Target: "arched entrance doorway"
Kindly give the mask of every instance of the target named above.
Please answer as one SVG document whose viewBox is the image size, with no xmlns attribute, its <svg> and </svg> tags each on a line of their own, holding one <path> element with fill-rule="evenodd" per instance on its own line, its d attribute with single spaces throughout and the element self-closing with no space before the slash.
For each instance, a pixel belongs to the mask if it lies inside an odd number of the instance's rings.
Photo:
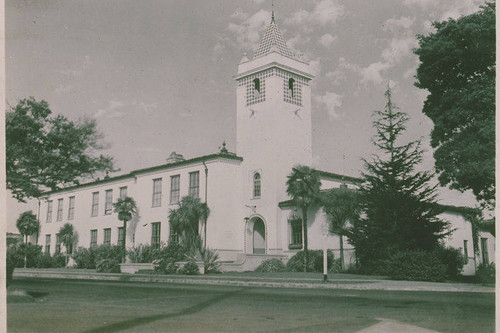
<svg viewBox="0 0 500 333">
<path fill-rule="evenodd" d="M 253 254 L 265 254 L 266 241 L 265 236 L 265 227 L 264 223 L 261 218 L 256 218 L 253 225 L 253 231 L 252 235 L 253 243 Z"/>
</svg>

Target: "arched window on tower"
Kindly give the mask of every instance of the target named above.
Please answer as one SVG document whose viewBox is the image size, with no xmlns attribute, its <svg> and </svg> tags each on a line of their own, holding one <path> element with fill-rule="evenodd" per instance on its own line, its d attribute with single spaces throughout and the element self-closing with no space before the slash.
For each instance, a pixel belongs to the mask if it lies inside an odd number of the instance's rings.
<svg viewBox="0 0 500 333">
<path fill-rule="evenodd" d="M 254 87 L 253 86 L 254 90 L 254 94 L 257 98 L 260 94 L 261 89 L 260 86 L 260 80 L 259 78 L 255 78 L 253 81 Z"/>
<path fill-rule="evenodd" d="M 261 194 L 261 177 L 259 173 L 255 173 L 253 177 L 253 197 L 256 198 L 260 198 Z"/>
<path fill-rule="evenodd" d="M 292 78 L 290 78 L 289 81 L 288 88 L 290 91 L 291 96 L 294 97 L 294 86 L 295 80 Z"/>
</svg>

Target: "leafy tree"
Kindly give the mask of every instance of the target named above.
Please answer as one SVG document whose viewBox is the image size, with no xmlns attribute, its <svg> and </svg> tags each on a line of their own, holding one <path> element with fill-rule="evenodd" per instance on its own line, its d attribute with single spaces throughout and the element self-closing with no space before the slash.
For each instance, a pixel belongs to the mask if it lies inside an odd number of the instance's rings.
<svg viewBox="0 0 500 333">
<path fill-rule="evenodd" d="M 123 222 L 123 251 L 125 257 L 126 255 L 126 232 L 127 222 L 131 220 L 137 213 L 137 206 L 135 200 L 129 196 L 123 198 L 119 198 L 116 203 L 113 204 L 115 214 L 118 213 L 118 219 Z"/>
<path fill-rule="evenodd" d="M 69 256 L 72 252 L 74 243 L 75 243 L 76 239 L 77 236 L 73 225 L 69 223 L 65 223 L 59 230 L 59 236 L 61 239 L 61 243 L 65 246 L 66 250 L 66 264 L 67 264 L 69 260 Z"/>
<path fill-rule="evenodd" d="M 495 33 L 495 3 L 487 3 L 480 11 L 456 20 L 450 19 L 446 21 L 433 23 L 437 32 L 418 36 L 420 46 L 414 51 L 420 60 L 415 85 L 420 88 L 429 90 L 429 94 L 424 104 L 423 111 L 435 124 L 431 134 L 431 146 L 436 149 L 434 153 L 436 171 L 439 175 L 440 184 L 460 191 L 471 190 L 484 207 L 492 208 L 494 204 L 495 190 L 495 53 L 496 40 Z"/>
<path fill-rule="evenodd" d="M 178 209 L 170 210 L 169 217 L 170 224 L 174 231 L 180 235 L 183 243 L 191 251 L 201 249 L 201 239 L 199 235 L 199 226 L 200 220 L 206 220 L 210 212 L 210 211 L 206 203 L 202 203 L 199 198 L 197 198 L 190 196 L 186 196 L 181 199 Z"/>
<path fill-rule="evenodd" d="M 422 161 L 423 152 L 420 146 L 420 140 L 410 142 L 406 144 L 399 144 L 400 135 L 404 133 L 406 124 L 409 119 L 406 113 L 400 112 L 391 99 L 391 90 L 388 88 L 385 94 L 387 101 L 384 110 L 374 112 L 375 119 L 372 123 L 376 129 L 376 133 L 373 143 L 382 155 L 375 155 L 371 161 L 364 160 L 367 171 L 363 174 L 364 182 L 360 189 L 364 216 L 349 229 L 349 240 L 356 248 L 356 253 L 363 269 L 373 271 L 385 260 L 389 258 L 394 254 L 406 250 L 423 250 L 430 251 L 438 245 L 438 241 L 448 234 L 448 223 L 440 220 L 437 216 L 441 211 L 435 201 L 435 188 L 428 185 L 432 177 L 432 173 L 415 171 L 415 167 Z"/>
<path fill-rule="evenodd" d="M 101 143 L 102 136 L 97 132 L 96 123 L 92 120 L 85 120 L 81 122 L 73 122 L 61 115 L 53 116 L 47 101 L 36 101 L 33 97 L 22 100 L 6 114 L 6 169 L 7 187 L 18 201 L 25 202 L 26 198 L 39 198 L 44 189 L 55 190 L 65 185 L 78 183 L 78 179 L 90 176 L 99 171 L 113 171 L 112 157 L 101 155 L 97 156 L 96 152 L 103 147 Z"/>
<path fill-rule="evenodd" d="M 343 236 L 348 234 L 347 227 L 348 222 L 354 223 L 360 218 L 361 208 L 359 200 L 359 195 L 357 190 L 349 189 L 345 186 L 340 187 L 342 188 L 329 190 L 322 198 L 323 204 L 323 209 L 327 215 L 329 222 L 330 232 L 338 234 L 340 245 L 340 261 L 341 269 L 345 269 L 344 264 Z"/>
<path fill-rule="evenodd" d="M 40 228 L 40 224 L 36 216 L 31 211 L 27 211 L 20 214 L 20 215 L 16 222 L 17 228 L 24 239 L 24 243 L 28 245 L 28 236 L 38 233 Z M 25 251 L 24 261 L 24 265 L 26 268 L 26 253 Z"/>
<path fill-rule="evenodd" d="M 307 166 L 299 165 L 292 168 L 292 173 L 288 176 L 287 185 L 287 193 L 292 199 L 293 204 L 302 210 L 302 231 L 303 235 L 304 251 L 306 254 L 304 257 L 304 272 L 307 268 L 308 257 L 307 253 L 308 249 L 307 216 L 308 208 L 313 204 L 319 201 L 319 195 L 321 183 L 317 171 Z"/>
</svg>

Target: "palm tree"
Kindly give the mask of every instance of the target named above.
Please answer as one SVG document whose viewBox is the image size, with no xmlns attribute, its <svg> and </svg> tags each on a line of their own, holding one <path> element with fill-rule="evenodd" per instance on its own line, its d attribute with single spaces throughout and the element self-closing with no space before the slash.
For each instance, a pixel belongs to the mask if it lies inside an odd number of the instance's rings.
<svg viewBox="0 0 500 333">
<path fill-rule="evenodd" d="M 72 224 L 68 223 L 66 223 L 60 228 L 59 232 L 59 236 L 61 239 L 61 243 L 65 246 L 66 250 L 66 264 L 68 264 L 69 258 L 69 256 L 72 252 L 74 242 L 75 244 L 76 238 L 76 233 Z"/>
<path fill-rule="evenodd" d="M 292 199 L 293 204 L 302 210 L 302 223 L 303 243 L 303 247 L 305 254 L 304 258 L 305 262 L 304 271 L 306 271 L 307 267 L 308 256 L 307 217 L 308 208 L 313 204 L 318 201 L 321 183 L 319 175 L 317 171 L 307 166 L 299 165 L 292 168 L 292 173 L 288 176 L 287 185 L 287 193 Z"/>
<path fill-rule="evenodd" d="M 178 209 L 170 210 L 169 217 L 170 225 L 181 237 L 183 242 L 189 250 L 193 250 L 200 249 L 201 245 L 201 239 L 199 235 L 199 226 L 200 220 L 206 220 L 210 212 L 210 211 L 206 203 L 202 203 L 199 198 L 197 198 L 190 196 L 186 196 L 181 199 Z"/>
<path fill-rule="evenodd" d="M 127 222 L 131 220 L 137 213 L 137 206 L 135 200 L 128 196 L 123 198 L 119 198 L 116 203 L 113 204 L 115 214 L 118 213 L 118 219 L 123 222 L 123 246 L 124 260 L 125 262 L 126 250 L 126 227 Z"/>
<path fill-rule="evenodd" d="M 40 224 L 35 215 L 34 215 L 31 210 L 22 213 L 17 220 L 16 223 L 17 228 L 24 239 L 25 246 L 27 247 L 28 242 L 28 236 L 38 233 L 40 228 Z M 27 260 L 26 256 L 27 248 L 25 249 L 24 264 L 25 269 L 26 267 Z"/>
<path fill-rule="evenodd" d="M 355 190 L 349 189 L 345 186 L 341 186 L 341 189 L 331 189 L 322 197 L 323 205 L 323 209 L 327 215 L 329 222 L 330 222 L 329 227 L 330 232 L 338 234 L 340 245 L 340 261 L 341 269 L 344 269 L 344 260 L 343 237 L 346 233 L 346 223 L 356 221 L 359 217 L 361 210 L 359 200 L 359 193 Z"/>
</svg>

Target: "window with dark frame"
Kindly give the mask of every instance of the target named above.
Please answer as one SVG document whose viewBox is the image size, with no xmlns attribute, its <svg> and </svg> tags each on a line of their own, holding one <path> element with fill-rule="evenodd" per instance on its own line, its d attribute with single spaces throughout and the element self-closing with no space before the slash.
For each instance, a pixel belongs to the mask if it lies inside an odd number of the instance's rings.
<svg viewBox="0 0 500 333">
<path fill-rule="evenodd" d="M 123 246 L 124 240 L 124 228 L 122 227 L 118 227 L 118 244 L 116 245 Z"/>
<path fill-rule="evenodd" d="M 102 231 L 104 231 L 104 237 L 103 244 L 106 245 L 111 245 L 111 228 L 106 228 Z"/>
<path fill-rule="evenodd" d="M 53 202 L 52 200 L 48 200 L 47 203 L 47 214 L 46 223 L 50 223 L 52 220 L 52 208 Z"/>
<path fill-rule="evenodd" d="M 255 173 L 253 177 L 253 197 L 256 198 L 260 198 L 261 196 L 261 178 L 260 173 Z"/>
<path fill-rule="evenodd" d="M 175 230 L 173 229 L 171 225 L 170 226 L 170 231 L 169 238 L 169 242 L 173 242 L 178 243 L 179 241 L 179 237 Z"/>
<path fill-rule="evenodd" d="M 160 239 L 161 223 L 159 222 L 155 222 L 151 224 L 152 226 L 152 227 L 151 246 L 154 248 L 159 248 L 160 246 Z"/>
<path fill-rule="evenodd" d="M 300 249 L 302 246 L 302 220 L 298 219 L 293 219 L 295 220 L 290 220 L 290 228 L 291 232 L 290 237 L 290 241 L 289 248 L 292 249 Z"/>
<path fill-rule="evenodd" d="M 69 197 L 68 217 L 68 220 L 72 220 L 74 219 L 75 201 L 75 196 L 70 196 L 72 197 Z"/>
<path fill-rule="evenodd" d="M 180 197 L 180 175 L 173 175 L 175 176 L 171 176 L 171 183 L 170 200 L 170 204 L 175 204 L 179 203 Z"/>
<path fill-rule="evenodd" d="M 105 191 L 105 210 L 104 214 L 106 215 L 110 215 L 112 213 L 113 201 L 112 203 L 113 197 L 113 190 L 111 189 Z"/>
<path fill-rule="evenodd" d="M 122 199 L 126 197 L 127 197 L 127 186 L 122 186 L 124 187 L 120 187 L 119 197 Z"/>
<path fill-rule="evenodd" d="M 55 253 L 58 254 L 61 252 L 61 237 L 59 233 L 57 233 L 56 236 Z"/>
<path fill-rule="evenodd" d="M 90 230 L 91 235 L 90 240 L 90 247 L 93 248 L 97 246 L 97 229 L 92 229 L 94 230 Z"/>
<path fill-rule="evenodd" d="M 57 213 L 56 217 L 56 221 L 62 221 L 63 213 L 63 199 L 61 198 L 59 199 L 58 200 Z"/>
<path fill-rule="evenodd" d="M 195 171 L 197 172 L 190 172 L 189 175 L 189 196 L 197 198 L 199 197 L 199 171 Z"/>
<path fill-rule="evenodd" d="M 45 253 L 50 254 L 51 235 L 50 234 L 46 234 L 45 237 Z"/>
<path fill-rule="evenodd" d="M 260 80 L 259 78 L 255 78 L 253 81 L 254 87 L 253 86 L 254 90 L 254 93 L 258 95 L 259 93 L 260 95 L 260 89 L 261 91 L 260 84 Z"/>
<path fill-rule="evenodd" d="M 161 206 L 162 183 L 162 179 L 160 178 L 156 179 L 153 179 L 153 190 L 152 203 L 152 207 L 157 207 Z"/>
<path fill-rule="evenodd" d="M 468 261 L 469 256 L 468 255 L 468 240 L 464 240 L 463 243 L 464 247 L 463 252 L 464 250 L 465 263 L 469 262 Z"/>
<path fill-rule="evenodd" d="M 92 205 L 91 216 L 94 217 L 98 216 L 99 204 L 99 192 L 93 192 L 92 195 Z"/>
<path fill-rule="evenodd" d="M 486 238 L 481 238 L 481 245 L 482 261 L 483 265 L 488 265 L 489 263 L 488 243 L 488 239 Z"/>
<path fill-rule="evenodd" d="M 291 96 L 294 97 L 294 86 L 295 80 L 292 78 L 289 79 L 288 88 L 290 91 Z"/>
</svg>

